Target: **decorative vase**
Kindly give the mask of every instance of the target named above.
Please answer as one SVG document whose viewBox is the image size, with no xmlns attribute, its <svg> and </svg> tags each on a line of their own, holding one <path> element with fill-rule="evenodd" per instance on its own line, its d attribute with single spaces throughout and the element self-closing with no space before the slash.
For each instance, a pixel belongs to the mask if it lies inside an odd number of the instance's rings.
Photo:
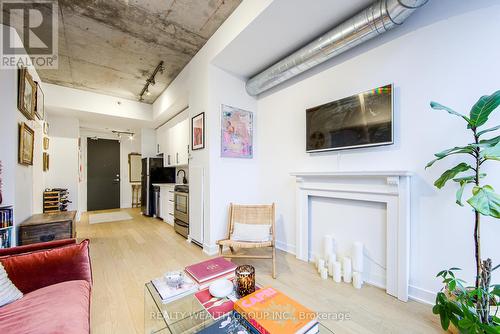
<svg viewBox="0 0 500 334">
<path fill-rule="evenodd" d="M 244 297 L 252 293 L 255 291 L 255 268 L 250 265 L 243 265 L 237 267 L 235 271 L 235 277 L 236 293 L 239 299 L 240 298 Z"/>
</svg>

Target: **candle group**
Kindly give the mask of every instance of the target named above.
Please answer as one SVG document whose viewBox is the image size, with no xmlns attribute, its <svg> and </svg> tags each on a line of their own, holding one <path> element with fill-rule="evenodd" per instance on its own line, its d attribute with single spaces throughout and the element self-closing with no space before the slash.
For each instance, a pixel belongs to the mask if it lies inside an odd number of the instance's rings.
<svg viewBox="0 0 500 334">
<path fill-rule="evenodd" d="M 342 280 L 347 283 L 352 283 L 356 289 L 360 289 L 363 284 L 362 274 L 364 269 L 364 245 L 360 242 L 354 242 L 352 246 L 350 257 L 348 256 L 339 257 L 336 252 L 336 245 L 335 240 L 332 235 L 324 235 L 323 242 L 322 257 L 318 257 L 316 262 L 318 272 L 321 278 L 325 280 L 331 275 L 336 283 L 340 283 Z"/>
</svg>

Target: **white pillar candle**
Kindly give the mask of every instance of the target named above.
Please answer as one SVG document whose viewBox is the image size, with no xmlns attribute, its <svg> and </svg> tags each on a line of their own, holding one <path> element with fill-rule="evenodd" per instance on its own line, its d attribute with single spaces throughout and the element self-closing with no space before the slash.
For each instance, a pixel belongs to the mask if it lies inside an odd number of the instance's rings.
<svg viewBox="0 0 500 334">
<path fill-rule="evenodd" d="M 333 236 L 331 235 L 325 235 L 323 239 L 323 256 L 328 259 L 328 256 L 334 251 L 333 246 Z"/>
<path fill-rule="evenodd" d="M 355 242 L 353 245 L 352 252 L 352 270 L 358 272 L 363 272 L 364 252 L 364 248 L 363 243 L 359 242 Z"/>
<path fill-rule="evenodd" d="M 353 272 L 352 276 L 353 284 L 354 288 L 358 289 L 362 289 L 361 288 L 363 284 L 362 274 L 359 272 Z"/>
<path fill-rule="evenodd" d="M 341 281 L 342 271 L 341 267 L 341 263 L 338 261 L 337 261 L 333 263 L 333 279 L 335 282 L 340 283 Z"/>
<path fill-rule="evenodd" d="M 344 282 L 349 283 L 351 282 L 352 278 L 352 266 L 351 259 L 348 257 L 344 257 L 342 260 L 343 278 Z"/>
<path fill-rule="evenodd" d="M 329 264 L 335 262 L 337 257 L 335 251 L 334 253 L 333 251 L 329 253 L 327 257 L 327 260 Z"/>
<path fill-rule="evenodd" d="M 327 268 L 322 268 L 320 271 L 320 275 L 323 280 L 326 280 L 328 277 L 328 273 Z"/>
<path fill-rule="evenodd" d="M 319 273 L 320 271 L 321 270 L 319 269 L 324 268 L 325 264 L 325 260 L 321 258 L 319 258 L 317 262 L 317 268 Z"/>
</svg>

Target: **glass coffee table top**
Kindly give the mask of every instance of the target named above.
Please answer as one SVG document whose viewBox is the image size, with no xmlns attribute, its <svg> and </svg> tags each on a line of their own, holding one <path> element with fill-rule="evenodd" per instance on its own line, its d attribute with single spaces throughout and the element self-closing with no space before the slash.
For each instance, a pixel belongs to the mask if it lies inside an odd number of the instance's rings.
<svg viewBox="0 0 500 334">
<path fill-rule="evenodd" d="M 144 306 L 145 310 L 144 317 L 144 329 L 146 334 L 161 333 L 179 334 L 182 333 L 195 333 L 209 326 L 215 322 L 195 297 L 193 293 L 166 304 L 163 303 L 160 296 L 151 282 L 145 284 L 144 299 Z M 319 333 L 324 334 L 332 334 L 334 333 L 319 323 Z"/>
</svg>

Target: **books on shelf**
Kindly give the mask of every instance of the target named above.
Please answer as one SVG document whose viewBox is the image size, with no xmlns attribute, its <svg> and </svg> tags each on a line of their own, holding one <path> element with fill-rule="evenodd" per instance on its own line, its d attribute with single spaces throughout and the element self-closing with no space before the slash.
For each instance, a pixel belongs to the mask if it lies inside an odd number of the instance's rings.
<svg viewBox="0 0 500 334">
<path fill-rule="evenodd" d="M 12 206 L 4 206 L 0 208 L 0 248 L 7 248 L 11 247 L 12 229 L 13 224 L 14 220 L 13 214 L 13 210 Z"/>
<path fill-rule="evenodd" d="M 168 303 L 180 298 L 191 294 L 199 290 L 196 284 L 191 278 L 184 274 L 184 279 L 183 283 L 179 288 L 175 288 L 168 285 L 164 277 L 157 278 L 152 280 L 153 285 L 158 292 L 161 298 L 163 303 Z"/>
<path fill-rule="evenodd" d="M 297 302 L 274 288 L 267 286 L 235 302 L 234 307 L 235 311 L 241 315 L 248 323 L 257 329 L 260 334 L 311 334 L 319 332 L 319 325 L 317 321 L 316 313 Z"/>
<path fill-rule="evenodd" d="M 211 259 L 199 263 L 188 266 L 185 268 L 185 272 L 190 275 L 199 286 L 200 290 L 204 289 L 210 285 L 213 282 L 219 279 L 229 279 L 234 277 L 235 273 L 236 265 L 222 257 L 219 257 Z"/>
</svg>

